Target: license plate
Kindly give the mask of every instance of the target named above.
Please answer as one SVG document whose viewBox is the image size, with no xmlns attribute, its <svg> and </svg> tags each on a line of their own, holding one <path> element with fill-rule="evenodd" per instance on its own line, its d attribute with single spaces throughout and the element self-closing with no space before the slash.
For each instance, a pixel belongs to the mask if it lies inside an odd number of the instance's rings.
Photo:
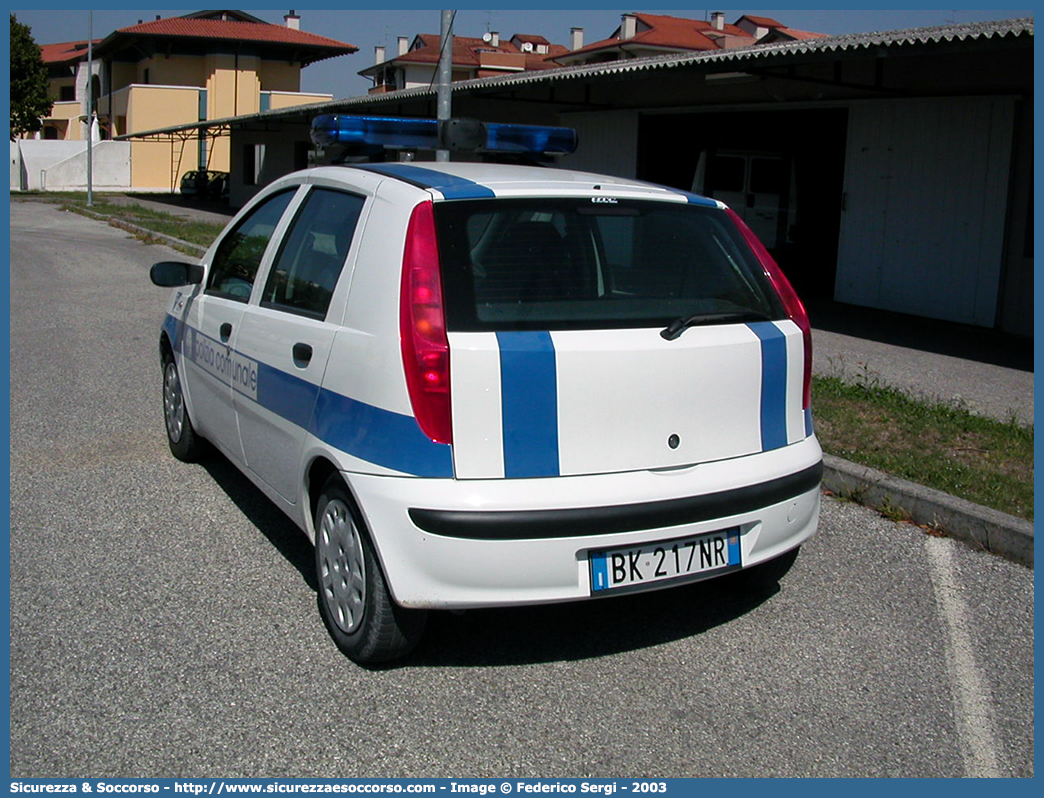
<svg viewBox="0 0 1044 798">
<path fill-rule="evenodd" d="M 592 594 L 603 594 L 607 591 L 637 589 L 664 581 L 679 580 L 735 569 L 741 567 L 741 552 L 738 527 L 702 535 L 646 544 L 635 547 L 626 547 L 590 552 L 589 559 Z"/>
</svg>

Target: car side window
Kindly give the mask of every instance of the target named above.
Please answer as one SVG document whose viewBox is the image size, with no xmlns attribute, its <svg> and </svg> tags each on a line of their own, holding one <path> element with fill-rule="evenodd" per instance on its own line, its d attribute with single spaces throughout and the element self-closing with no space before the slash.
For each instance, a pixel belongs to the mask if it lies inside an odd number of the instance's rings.
<svg viewBox="0 0 1044 798">
<path fill-rule="evenodd" d="M 314 188 L 305 199 L 286 237 L 269 274 L 262 297 L 263 306 L 321 319 L 326 316 L 332 294 L 346 260 L 364 202 L 363 197 L 336 190 Z"/>
<path fill-rule="evenodd" d="M 228 233 L 219 245 L 211 266 L 207 284 L 207 293 L 244 302 L 249 298 L 254 280 L 268 244 L 282 216 L 294 195 L 295 188 L 274 195 L 257 206 Z"/>
</svg>

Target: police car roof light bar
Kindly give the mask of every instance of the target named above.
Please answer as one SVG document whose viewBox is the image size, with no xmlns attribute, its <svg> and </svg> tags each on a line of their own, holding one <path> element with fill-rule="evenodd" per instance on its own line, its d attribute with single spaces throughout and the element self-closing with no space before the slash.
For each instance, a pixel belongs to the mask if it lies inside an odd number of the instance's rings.
<svg viewBox="0 0 1044 798">
<path fill-rule="evenodd" d="M 487 138 L 485 149 L 497 152 L 545 154 L 570 154 L 575 152 L 578 143 L 576 131 L 571 128 L 512 124 L 494 124 L 486 124 Z"/>
<path fill-rule="evenodd" d="M 373 146 L 408 149 L 431 149 L 437 145 L 438 127 L 436 120 L 380 117 L 360 117 L 336 115 L 321 115 L 312 120 L 311 139 L 319 146 L 341 145 L 364 147 Z"/>
<path fill-rule="evenodd" d="M 355 149 L 370 149 L 376 147 L 395 149 L 451 149 L 520 154 L 570 154 L 577 148 L 577 133 L 570 128 L 493 123 L 486 124 L 472 120 L 460 128 L 462 120 L 450 120 L 444 129 L 438 121 L 430 119 L 333 115 L 321 115 L 312 121 L 311 139 L 319 146 L 341 145 Z"/>
</svg>

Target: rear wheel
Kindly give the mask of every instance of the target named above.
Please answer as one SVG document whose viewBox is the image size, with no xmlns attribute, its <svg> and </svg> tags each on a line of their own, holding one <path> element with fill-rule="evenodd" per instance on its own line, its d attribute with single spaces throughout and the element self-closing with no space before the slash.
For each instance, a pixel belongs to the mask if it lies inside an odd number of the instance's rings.
<svg viewBox="0 0 1044 798">
<path fill-rule="evenodd" d="M 315 520 L 315 556 L 319 611 L 335 643 L 350 659 L 363 664 L 384 662 L 407 655 L 421 639 L 427 612 L 399 607 L 392 599 L 371 541 L 353 501 L 341 479 L 335 475 L 325 483 L 318 503 Z"/>
<path fill-rule="evenodd" d="M 206 442 L 196 434 L 185 403 L 177 365 L 171 352 L 166 350 L 163 357 L 163 410 L 168 442 L 172 454 L 178 459 L 185 462 L 195 462 L 202 456 Z"/>
</svg>

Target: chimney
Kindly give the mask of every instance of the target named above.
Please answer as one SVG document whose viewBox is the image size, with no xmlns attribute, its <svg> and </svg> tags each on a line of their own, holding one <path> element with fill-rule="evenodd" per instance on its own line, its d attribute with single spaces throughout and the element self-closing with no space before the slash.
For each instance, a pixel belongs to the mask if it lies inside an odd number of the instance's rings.
<svg viewBox="0 0 1044 798">
<path fill-rule="evenodd" d="M 499 32 L 495 31 L 491 31 L 490 34 L 491 36 L 490 45 L 494 47 L 500 47 L 500 41 Z"/>
<path fill-rule="evenodd" d="M 284 16 L 284 20 L 286 27 L 296 30 L 300 30 L 300 16 L 296 15 L 295 10 L 290 10 L 288 14 Z"/>
<path fill-rule="evenodd" d="M 711 23 L 714 29 L 721 31 L 724 29 L 724 12 L 719 11 L 711 12 Z"/>
<path fill-rule="evenodd" d="M 155 20 L 157 21 L 161 20 L 161 15 L 157 15 L 159 14 L 155 15 Z"/>
<path fill-rule="evenodd" d="M 570 50 L 577 50 L 583 47 L 584 35 L 584 28 L 580 27 L 574 27 L 570 29 Z"/>
<path fill-rule="evenodd" d="M 397 39 L 397 55 L 401 56 L 407 54 L 409 46 L 409 42 L 408 37 L 404 36 L 398 36 Z"/>
<path fill-rule="evenodd" d="M 375 65 L 378 64 L 384 63 L 385 59 L 385 48 L 382 44 L 374 47 L 375 53 Z"/>
<path fill-rule="evenodd" d="M 622 20 L 620 38 L 622 40 L 627 40 L 633 38 L 636 34 L 636 18 L 634 14 L 626 14 L 621 17 Z"/>
</svg>

